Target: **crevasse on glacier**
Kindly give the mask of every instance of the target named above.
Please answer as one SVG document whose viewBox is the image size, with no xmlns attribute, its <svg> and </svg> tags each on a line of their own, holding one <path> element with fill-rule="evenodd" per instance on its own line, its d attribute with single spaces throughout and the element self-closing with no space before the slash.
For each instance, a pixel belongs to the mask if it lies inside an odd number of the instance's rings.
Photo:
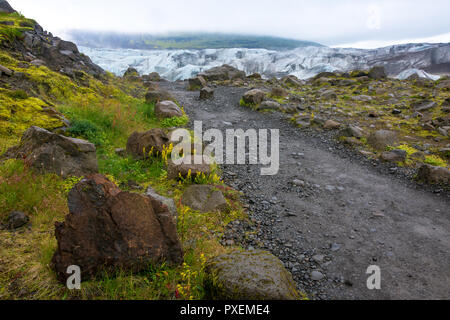
<svg viewBox="0 0 450 320">
<path fill-rule="evenodd" d="M 420 69 L 420 67 L 426 67 L 429 63 L 425 54 L 420 55 L 420 60 L 416 57 L 408 59 L 408 54 L 412 55 L 432 49 L 440 50 L 438 58 L 442 64 L 449 61 L 449 46 L 445 45 L 435 48 L 431 45 L 423 44 L 410 45 L 396 46 L 371 50 L 319 47 L 305 47 L 284 51 L 277 51 L 262 49 L 216 49 L 194 50 L 151 50 L 113 49 L 80 47 L 80 51 L 89 56 L 93 61 L 104 69 L 119 75 L 123 74 L 129 66 L 134 67 L 142 74 L 146 74 L 157 71 L 163 78 L 171 81 L 188 79 L 205 70 L 225 64 L 231 65 L 250 74 L 257 72 L 268 78 L 275 76 L 294 75 L 301 79 L 310 78 L 323 71 L 347 71 L 357 69 L 368 69 L 371 65 L 380 64 L 385 65 L 392 76 L 407 77 L 413 73 L 420 72 L 420 76 L 435 78 Z M 390 65 L 393 56 L 401 56 L 400 61 L 396 60 L 394 66 Z M 432 58 L 436 61 L 436 52 Z"/>
</svg>

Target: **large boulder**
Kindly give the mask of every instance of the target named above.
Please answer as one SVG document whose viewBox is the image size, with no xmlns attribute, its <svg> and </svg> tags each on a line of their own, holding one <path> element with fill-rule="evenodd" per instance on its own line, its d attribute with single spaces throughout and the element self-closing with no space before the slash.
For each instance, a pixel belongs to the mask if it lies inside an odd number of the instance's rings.
<svg viewBox="0 0 450 320">
<path fill-rule="evenodd" d="M 203 77 L 206 81 L 210 82 L 211 81 L 220 81 L 240 79 L 244 80 L 246 79 L 246 75 L 244 71 L 241 71 L 229 65 L 224 64 L 224 65 L 217 67 L 215 67 L 204 72 L 199 74 L 199 76 Z"/>
<path fill-rule="evenodd" d="M 393 145 L 395 142 L 397 138 L 397 136 L 396 132 L 387 130 L 379 130 L 370 134 L 367 141 L 369 145 L 378 150 L 385 150 L 387 146 Z"/>
<path fill-rule="evenodd" d="M 258 106 L 258 110 L 268 110 L 275 111 L 280 110 L 281 106 L 278 102 L 272 101 L 264 101 Z"/>
<path fill-rule="evenodd" d="M 156 82 L 160 82 L 162 79 L 158 72 L 153 72 L 148 75 L 144 76 L 144 79 L 150 81 Z"/>
<path fill-rule="evenodd" d="M 196 164 L 195 161 L 196 157 L 197 159 L 201 156 L 194 156 L 185 156 L 181 164 L 176 164 L 170 159 L 169 159 L 167 171 L 168 173 L 168 179 L 179 179 L 180 177 L 185 178 L 190 174 L 194 179 L 198 174 L 204 173 L 206 175 L 211 174 L 211 168 L 209 164 L 205 162 L 203 158 L 200 159 L 200 164 Z M 189 157 L 191 159 L 186 159 Z"/>
<path fill-rule="evenodd" d="M 177 208 L 173 199 L 171 198 L 165 197 L 159 194 L 150 186 L 149 186 L 146 191 L 145 195 L 149 196 L 151 198 L 159 201 L 166 205 L 169 210 L 174 217 L 178 217 L 178 213 Z"/>
<path fill-rule="evenodd" d="M 98 167 L 95 146 L 88 141 L 62 136 L 38 127 L 32 126 L 22 136 L 20 144 L 8 150 L 5 155 L 6 158 L 10 158 L 23 159 L 27 164 L 44 173 L 54 173 L 63 177 L 74 176 L 83 176 L 98 172 Z"/>
<path fill-rule="evenodd" d="M 52 260 L 51 265 L 56 272 L 59 279 L 64 282 L 68 278 L 67 268 L 72 265 L 79 266 L 81 270 L 82 280 L 90 279 L 102 271 L 126 271 L 139 272 L 148 269 L 151 264 L 167 263 L 172 264 L 179 264 L 183 261 L 181 245 L 177 235 L 174 219 L 167 207 L 159 201 L 148 196 L 127 192 L 123 192 L 114 184 L 101 175 L 96 174 L 84 179 L 71 190 L 68 197 L 69 214 L 65 217 L 65 222 L 55 224 L 55 234 L 58 245 Z"/>
<path fill-rule="evenodd" d="M 192 91 L 199 90 L 208 85 L 207 84 L 206 79 L 201 76 L 197 76 L 197 77 L 189 79 L 188 82 L 188 90 Z"/>
<path fill-rule="evenodd" d="M 387 78 L 386 71 L 385 73 L 385 68 L 382 66 L 378 66 L 374 67 L 369 71 L 368 76 L 372 79 L 378 80 L 382 79 Z"/>
<path fill-rule="evenodd" d="M 235 250 L 227 254 L 221 255 L 209 260 L 205 269 L 206 273 L 204 285 L 209 299 L 220 300 L 294 300 L 301 299 L 291 275 L 284 267 L 281 261 L 273 255 L 267 252 L 258 250 L 244 251 Z"/>
<path fill-rule="evenodd" d="M 161 101 L 171 101 L 175 102 L 176 101 L 174 97 L 167 91 L 159 89 L 155 89 L 157 90 L 151 90 L 147 92 L 145 98 L 147 103 L 154 104 L 155 104 Z"/>
<path fill-rule="evenodd" d="M 438 183 L 449 184 L 450 182 L 450 171 L 448 168 L 433 166 L 426 164 L 425 164 L 419 168 L 417 178 L 422 181 L 433 184 L 440 184 Z"/>
<path fill-rule="evenodd" d="M 214 186 L 206 185 L 192 185 L 186 189 L 182 196 L 182 204 L 191 208 L 198 211 L 205 212 L 225 211 L 228 207 L 227 202 L 221 191 L 214 188 Z"/>
<path fill-rule="evenodd" d="M 172 101 L 161 101 L 156 104 L 155 109 L 155 115 L 159 118 L 166 118 L 179 117 L 183 116 L 182 110 Z"/>
<path fill-rule="evenodd" d="M 347 137 L 361 138 L 365 135 L 363 135 L 363 130 L 360 128 L 356 126 L 352 125 L 349 125 L 340 131 L 340 136 Z"/>
<path fill-rule="evenodd" d="M 287 85 L 291 87 L 298 87 L 302 86 L 302 82 L 296 77 L 292 75 L 288 75 L 281 79 L 282 82 Z"/>
<path fill-rule="evenodd" d="M 266 95 L 267 94 L 263 91 L 258 89 L 252 89 L 254 90 L 247 91 L 243 96 L 243 100 L 246 104 L 255 105 L 259 105 L 264 99 Z"/>
<path fill-rule="evenodd" d="M 123 76 L 124 77 L 128 77 L 126 78 L 133 77 L 138 77 L 140 76 L 138 71 L 136 71 L 138 70 L 132 67 L 129 67 L 125 72 Z"/>
<path fill-rule="evenodd" d="M 130 154 L 136 158 L 141 159 L 147 157 L 153 148 L 154 154 L 157 152 L 162 153 L 164 147 L 168 145 L 170 141 L 168 136 L 162 129 L 156 128 L 143 132 L 135 132 L 128 138 L 126 149 L 128 154 Z"/>
<path fill-rule="evenodd" d="M 407 152 L 403 150 L 399 149 L 394 149 L 396 150 L 387 151 L 382 153 L 380 157 L 381 160 L 388 162 L 402 162 L 406 160 L 407 158 Z"/>
</svg>

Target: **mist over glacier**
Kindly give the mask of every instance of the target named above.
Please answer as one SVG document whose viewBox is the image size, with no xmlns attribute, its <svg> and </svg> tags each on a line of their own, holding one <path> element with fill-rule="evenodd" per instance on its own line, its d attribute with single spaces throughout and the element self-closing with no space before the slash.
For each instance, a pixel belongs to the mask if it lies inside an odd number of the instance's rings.
<svg viewBox="0 0 450 320">
<path fill-rule="evenodd" d="M 157 72 L 164 78 L 171 81 L 184 80 L 193 77 L 197 74 L 213 67 L 228 64 L 246 72 L 247 74 L 260 73 L 266 78 L 294 75 L 301 79 L 306 79 L 325 71 L 346 71 L 358 69 L 367 69 L 375 65 L 384 65 L 389 75 L 402 78 L 418 72 L 423 77 L 437 78 L 429 73 L 446 73 L 450 62 L 450 44 L 408 44 L 370 50 L 347 48 L 311 47 L 303 47 L 291 50 L 278 51 L 265 49 L 244 49 L 240 48 L 189 50 L 147 50 L 92 48 L 80 46 L 80 51 L 88 56 L 101 67 L 117 75 L 122 75 L 128 67 L 134 67 L 142 74 Z"/>
</svg>

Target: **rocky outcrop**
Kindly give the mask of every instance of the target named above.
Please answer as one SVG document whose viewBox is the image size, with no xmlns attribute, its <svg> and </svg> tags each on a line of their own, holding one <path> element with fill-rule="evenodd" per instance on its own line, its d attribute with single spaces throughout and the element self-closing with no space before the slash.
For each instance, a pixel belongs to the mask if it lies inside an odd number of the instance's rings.
<svg viewBox="0 0 450 320">
<path fill-rule="evenodd" d="M 240 79 L 244 80 L 246 79 L 246 75 L 244 71 L 241 71 L 229 65 L 225 64 L 224 65 L 210 69 L 202 73 L 200 73 L 197 75 L 203 77 L 206 81 L 210 82 L 211 81 L 220 81 Z"/>
<path fill-rule="evenodd" d="M 51 265 L 60 280 L 64 282 L 68 276 L 66 272 L 68 266 L 75 265 L 80 267 L 83 280 L 90 279 L 102 271 L 130 271 L 137 272 L 148 269 L 149 265 L 162 263 L 177 264 L 181 263 L 183 259 L 181 246 L 177 234 L 173 216 L 165 205 L 158 201 L 147 196 L 134 193 L 123 192 L 114 184 L 101 175 L 91 175 L 79 183 L 69 192 L 68 200 L 69 212 L 63 223 L 55 223 L 55 234 L 58 246 L 52 260 Z"/>
<path fill-rule="evenodd" d="M 385 73 L 385 68 L 382 66 L 377 66 L 375 67 L 374 67 L 369 71 L 368 76 L 372 79 L 379 80 L 387 78 L 386 71 Z"/>
<path fill-rule="evenodd" d="M 155 109 L 155 113 L 156 117 L 160 118 L 164 118 L 181 117 L 183 116 L 182 110 L 172 101 L 161 101 L 156 104 Z"/>
<path fill-rule="evenodd" d="M 28 129 L 22 136 L 20 144 L 8 150 L 5 155 L 6 158 L 12 158 L 23 159 L 27 164 L 44 173 L 54 173 L 63 177 L 74 176 L 83 176 L 98 172 L 96 149 L 92 143 L 83 140 L 67 137 L 53 133 L 41 128 L 33 126 Z"/>
<path fill-rule="evenodd" d="M 16 12 L 6 0 L 0 0 L 0 13 L 12 13 Z"/>
<path fill-rule="evenodd" d="M 135 132 L 128 138 L 126 149 L 127 153 L 138 159 L 142 159 L 148 157 L 152 149 L 155 156 L 158 151 L 161 155 L 164 147 L 168 145 L 170 141 L 168 136 L 162 129 L 157 128 L 142 132 Z"/>
<path fill-rule="evenodd" d="M 227 202 L 221 191 L 214 188 L 214 186 L 206 185 L 192 185 L 186 189 L 182 196 L 182 204 L 200 212 L 208 212 L 223 211 L 227 210 L 228 206 Z"/>
<path fill-rule="evenodd" d="M 291 275 L 284 267 L 281 261 L 270 253 L 258 250 L 246 251 L 239 251 L 237 250 L 230 253 L 218 256 L 208 261 L 206 268 L 205 287 L 207 294 L 207 298 L 217 300 L 294 300 L 301 299 Z"/>
<path fill-rule="evenodd" d="M 153 188 L 149 186 L 146 191 L 145 195 L 149 196 L 151 198 L 159 201 L 166 205 L 170 212 L 174 217 L 178 217 L 178 213 L 177 208 L 173 199 L 165 197 L 157 193 Z"/>
</svg>

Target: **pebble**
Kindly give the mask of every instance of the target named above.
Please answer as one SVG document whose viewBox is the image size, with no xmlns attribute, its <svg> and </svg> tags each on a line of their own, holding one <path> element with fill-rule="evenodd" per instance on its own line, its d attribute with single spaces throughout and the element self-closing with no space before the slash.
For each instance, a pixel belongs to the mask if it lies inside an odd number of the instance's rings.
<svg viewBox="0 0 450 320">
<path fill-rule="evenodd" d="M 324 274 L 319 271 L 315 270 L 311 272 L 311 279 L 314 281 L 319 281 L 323 279 L 325 277 Z"/>
<path fill-rule="evenodd" d="M 342 246 L 336 243 L 333 243 L 330 248 L 331 250 L 331 251 L 335 252 L 339 250 L 340 250 L 341 247 Z"/>
</svg>

